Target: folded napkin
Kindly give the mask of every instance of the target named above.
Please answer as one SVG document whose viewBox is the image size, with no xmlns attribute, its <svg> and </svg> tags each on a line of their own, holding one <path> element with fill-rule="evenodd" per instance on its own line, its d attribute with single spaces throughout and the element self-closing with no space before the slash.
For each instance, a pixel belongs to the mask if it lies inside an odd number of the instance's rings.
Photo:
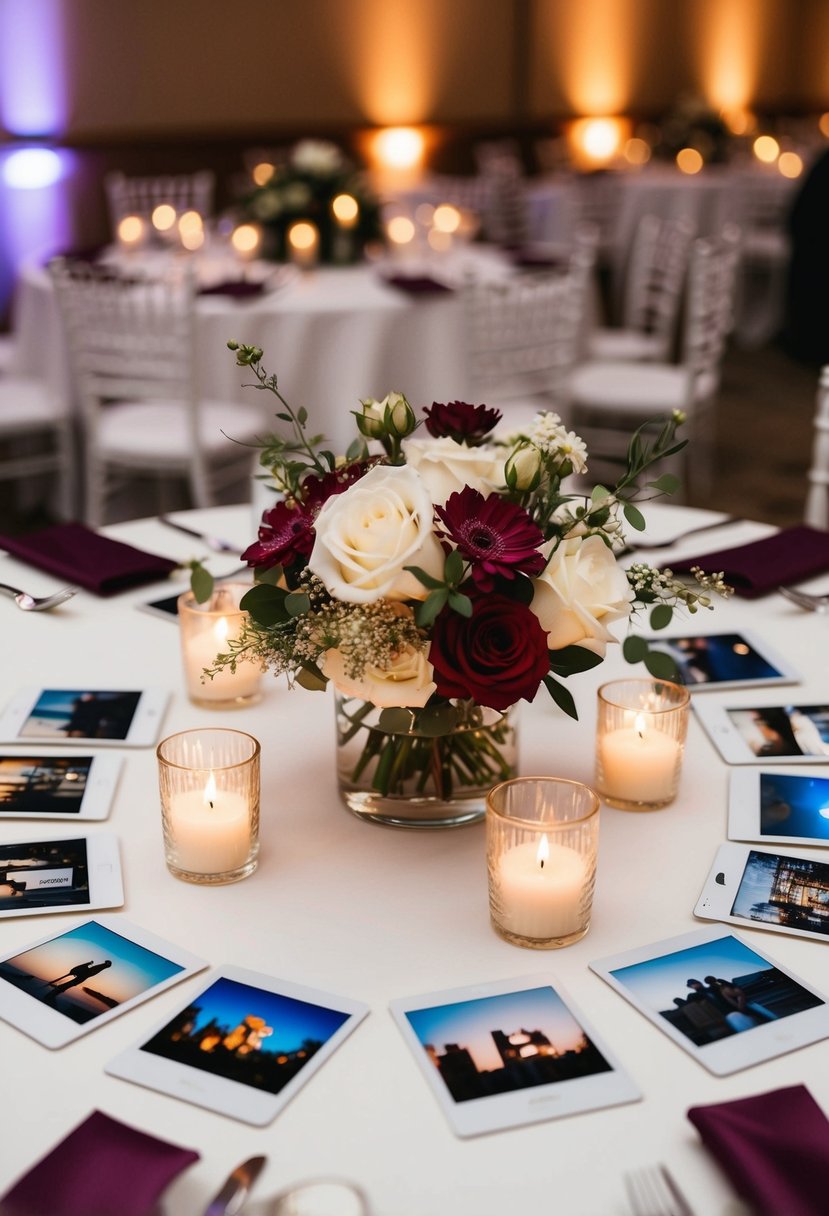
<svg viewBox="0 0 829 1216">
<path fill-rule="evenodd" d="M 265 284 L 261 281 L 257 282 L 239 279 L 234 279 L 220 282 L 200 288 L 198 294 L 202 296 L 208 295 L 222 295 L 241 300 L 256 297 L 262 295 L 265 289 Z"/>
<path fill-rule="evenodd" d="M 568 261 L 560 255 L 527 249 L 514 249 L 509 251 L 511 261 L 516 268 L 551 270 L 555 269 L 565 269 Z"/>
<path fill-rule="evenodd" d="M 98 1111 L 94 1112 L 25 1174 L 0 1201 L 0 1216 L 149 1216 L 154 1210 L 162 1192 L 181 1171 L 199 1159 L 199 1152 L 181 1148 L 125 1124 Z"/>
<path fill-rule="evenodd" d="M 79 523 L 68 523 L 51 526 L 22 537 L 6 537 L 0 534 L 0 548 L 22 561 L 99 595 L 107 595 L 167 577 L 178 566 L 175 561 L 151 554 L 99 534 Z"/>
<path fill-rule="evenodd" d="M 723 572 L 725 580 L 734 587 L 735 593 L 746 598 L 756 598 L 774 590 L 779 586 L 797 582 L 829 570 L 829 533 L 806 526 L 796 526 L 749 544 L 733 548 L 714 551 L 669 563 L 674 573 L 688 572 L 692 566 L 700 566 L 707 572 Z"/>
<path fill-rule="evenodd" d="M 391 286 L 414 296 L 421 295 L 451 293 L 453 288 L 427 275 L 415 276 L 408 276 L 399 274 L 385 275 L 385 282 Z"/>
<path fill-rule="evenodd" d="M 697 1129 L 706 1147 L 717 1160 L 738 1193 L 759 1216 L 825 1216 L 829 1207 L 829 1121 L 804 1085 L 796 1085 L 743 1099 L 689 1109 L 688 1117 Z"/>
</svg>

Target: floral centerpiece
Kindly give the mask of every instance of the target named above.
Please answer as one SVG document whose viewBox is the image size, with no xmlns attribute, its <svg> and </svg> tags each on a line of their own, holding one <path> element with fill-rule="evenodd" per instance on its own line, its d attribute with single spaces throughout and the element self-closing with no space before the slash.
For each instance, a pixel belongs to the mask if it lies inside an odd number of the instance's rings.
<svg viewBox="0 0 829 1216">
<path fill-rule="evenodd" d="M 379 239 L 381 235 L 379 202 L 362 175 L 335 144 L 324 141 L 304 140 L 297 144 L 285 160 L 275 165 L 269 179 L 240 200 L 246 216 L 261 225 L 265 234 L 263 251 L 266 256 L 282 261 L 287 256 L 286 239 L 288 230 L 293 223 L 303 221 L 313 224 L 319 232 L 319 258 L 325 262 L 350 262 L 360 256 L 367 242 Z M 340 209 L 339 219 L 333 204 L 340 195 L 354 201 Z"/>
<path fill-rule="evenodd" d="M 545 690 L 565 713 L 576 716 L 575 702 L 562 680 L 601 663 L 613 624 L 648 606 L 652 627 L 665 626 L 678 603 L 695 612 L 723 584 L 700 573 L 694 589 L 641 563 L 624 570 L 616 560 L 626 526 L 639 530 L 645 523 L 634 499 L 672 492 L 678 483 L 670 473 L 645 481 L 647 469 L 685 446 L 676 437 L 680 414 L 642 427 L 631 438 L 625 471 L 613 489 L 597 485 L 586 498 L 565 492 L 565 479 L 586 472 L 586 445 L 552 413 L 541 413 L 522 434 L 498 435 L 500 412 L 484 405 L 433 403 L 419 422 L 405 396 L 394 391 L 381 401 L 366 399 L 355 413 L 357 437 L 341 458 L 306 431 L 307 412 L 291 409 L 262 365 L 262 350 L 231 342 L 238 363 L 279 399 L 277 417 L 291 432 L 268 440 L 260 455 L 283 498 L 264 512 L 258 538 L 243 554 L 259 580 L 242 601 L 251 621 L 217 669 L 250 656 L 307 689 L 333 685 L 338 698 L 341 791 L 350 808 L 382 821 L 432 823 L 480 817 L 486 790 L 515 771 L 513 706 Z M 631 636 L 628 657 L 644 659 L 651 673 L 664 679 L 673 668 L 669 657 Z"/>
</svg>

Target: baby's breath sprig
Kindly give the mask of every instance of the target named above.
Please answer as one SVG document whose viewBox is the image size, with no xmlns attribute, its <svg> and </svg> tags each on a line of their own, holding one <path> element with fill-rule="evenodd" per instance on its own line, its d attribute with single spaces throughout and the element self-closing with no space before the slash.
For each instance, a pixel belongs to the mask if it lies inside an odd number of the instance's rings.
<svg viewBox="0 0 829 1216">
<path fill-rule="evenodd" d="M 628 581 L 636 596 L 631 615 L 644 606 L 650 606 L 649 623 L 652 629 L 659 630 L 669 626 L 676 608 L 683 608 L 693 615 L 701 608 L 713 609 L 712 594 L 725 598 L 732 593 L 732 588 L 724 581 L 723 572 L 707 574 L 699 566 L 692 567 L 690 573 L 694 576 L 697 586 L 691 586 L 674 576 L 670 569 L 658 570 L 645 563 L 634 563 L 626 570 Z M 650 674 L 659 679 L 677 679 L 678 669 L 672 657 L 663 651 L 651 649 L 646 638 L 631 634 L 623 644 L 623 653 L 626 660 L 632 663 L 643 662 Z"/>
</svg>

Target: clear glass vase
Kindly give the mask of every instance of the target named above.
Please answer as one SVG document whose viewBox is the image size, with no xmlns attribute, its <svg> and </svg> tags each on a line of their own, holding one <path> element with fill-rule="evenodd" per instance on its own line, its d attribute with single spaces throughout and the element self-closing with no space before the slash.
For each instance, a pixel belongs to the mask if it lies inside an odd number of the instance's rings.
<svg viewBox="0 0 829 1216">
<path fill-rule="evenodd" d="M 470 701 L 449 702 L 420 709 L 382 709 L 358 699 L 335 695 L 337 746 L 337 774 L 340 794 L 347 808 L 359 818 L 391 827 L 429 829 L 456 827 L 481 821 L 486 813 L 486 794 L 492 786 L 515 776 L 517 759 L 516 706 L 499 713 Z"/>
</svg>

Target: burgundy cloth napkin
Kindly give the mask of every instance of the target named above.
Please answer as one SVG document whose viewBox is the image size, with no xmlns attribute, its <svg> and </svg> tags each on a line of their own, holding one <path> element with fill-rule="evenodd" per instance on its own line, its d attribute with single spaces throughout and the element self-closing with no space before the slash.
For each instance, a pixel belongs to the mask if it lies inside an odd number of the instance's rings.
<svg viewBox="0 0 829 1216">
<path fill-rule="evenodd" d="M 201 1158 L 199 1152 L 181 1148 L 125 1124 L 99 1111 L 94 1111 L 18 1181 L 0 1201 L 0 1216 L 148 1216 L 154 1211 L 161 1193 L 182 1170 Z"/>
<path fill-rule="evenodd" d="M 451 293 L 453 288 L 429 276 L 410 276 L 393 274 L 385 277 L 385 282 L 392 286 L 413 296 L 435 294 Z"/>
<path fill-rule="evenodd" d="M 710 552 L 669 563 L 674 574 L 688 572 L 692 566 L 699 566 L 707 572 L 723 571 L 725 580 L 734 587 L 735 593 L 746 598 L 756 598 L 774 590 L 779 586 L 797 582 L 829 570 L 829 533 L 806 526 L 796 526 L 744 546 Z"/>
<path fill-rule="evenodd" d="M 738 1100 L 688 1109 L 688 1117 L 697 1129 L 705 1145 L 728 1176 L 738 1194 L 747 1201 L 759 1216 L 825 1216 L 829 1208 L 829 1121 L 804 1085 L 797 1085 Z"/>
<path fill-rule="evenodd" d="M 517 268 L 550 270 L 567 268 L 567 260 L 561 256 L 528 249 L 515 249 L 510 251 L 510 257 L 513 264 Z"/>
<path fill-rule="evenodd" d="M 199 289 L 198 294 L 202 296 L 221 295 L 241 300 L 252 298 L 262 295 L 265 289 L 265 283 L 236 279 L 219 282 Z"/>
<path fill-rule="evenodd" d="M 151 554 L 99 534 L 80 523 L 66 523 L 48 527 L 22 537 L 7 537 L 0 535 L 0 548 L 22 561 L 99 595 L 108 595 L 167 577 L 178 566 L 175 561 Z"/>
</svg>

